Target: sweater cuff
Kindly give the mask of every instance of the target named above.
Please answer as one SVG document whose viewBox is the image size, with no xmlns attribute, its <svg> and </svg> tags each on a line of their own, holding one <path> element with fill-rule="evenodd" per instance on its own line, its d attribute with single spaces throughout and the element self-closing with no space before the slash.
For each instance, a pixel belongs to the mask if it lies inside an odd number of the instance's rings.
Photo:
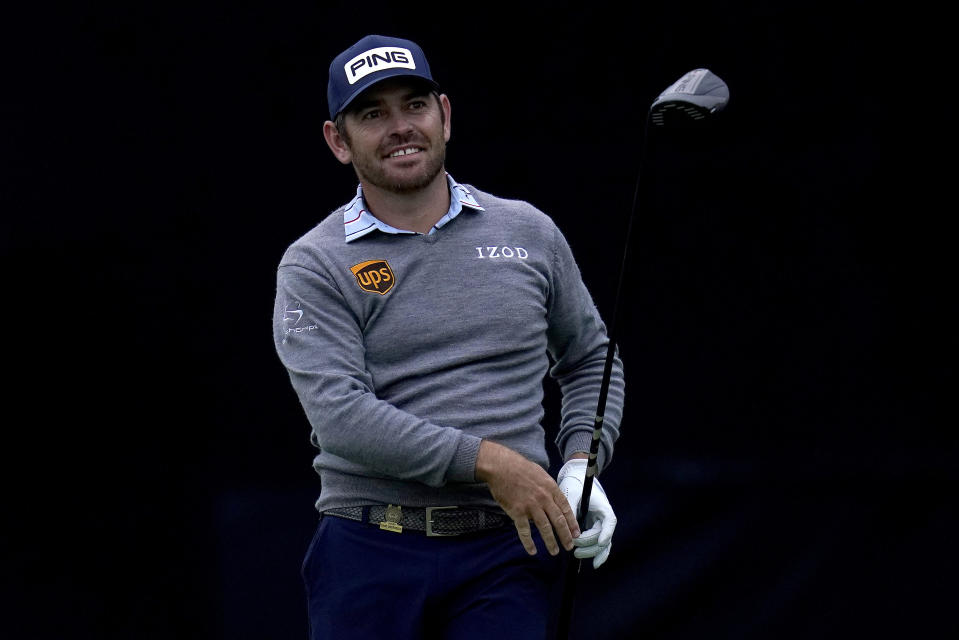
<svg viewBox="0 0 959 640">
<path fill-rule="evenodd" d="M 592 431 L 577 431 L 570 435 L 566 441 L 563 450 L 563 461 L 568 460 L 575 452 L 589 452 L 592 441 Z M 597 456 L 597 465 L 599 472 L 605 467 L 605 449 L 601 441 Z"/>
<path fill-rule="evenodd" d="M 475 471 L 476 461 L 482 439 L 472 435 L 461 433 L 457 448 L 447 472 L 447 482 L 470 483 L 475 483 Z"/>
</svg>

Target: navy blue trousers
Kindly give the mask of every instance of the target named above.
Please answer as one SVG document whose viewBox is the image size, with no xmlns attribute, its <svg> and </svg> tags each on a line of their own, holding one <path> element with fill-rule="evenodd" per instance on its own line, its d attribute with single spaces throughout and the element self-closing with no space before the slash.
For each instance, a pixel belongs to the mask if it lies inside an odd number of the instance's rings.
<svg viewBox="0 0 959 640">
<path fill-rule="evenodd" d="M 562 556 L 550 556 L 534 528 L 537 554 L 530 557 L 523 548 L 513 527 L 455 537 L 429 537 L 417 532 L 392 533 L 369 524 L 328 516 L 322 517 L 304 559 L 302 571 L 307 593 L 311 640 L 386 638 L 393 640 L 541 639 L 546 637 L 553 595 L 562 576 Z"/>
</svg>

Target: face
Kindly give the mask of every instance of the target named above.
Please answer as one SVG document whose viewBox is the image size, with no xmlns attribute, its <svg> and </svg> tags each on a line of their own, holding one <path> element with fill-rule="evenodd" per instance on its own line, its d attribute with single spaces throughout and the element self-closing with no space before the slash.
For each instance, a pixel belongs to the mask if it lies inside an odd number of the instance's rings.
<svg viewBox="0 0 959 640">
<path fill-rule="evenodd" d="M 438 98 L 421 85 L 398 79 L 383 82 L 373 86 L 353 102 L 344 117 L 345 136 L 329 121 L 324 126 L 324 133 L 331 149 L 341 162 L 352 163 L 361 182 L 398 194 L 414 192 L 430 184 L 443 171 L 445 160 L 445 147 L 450 135 L 449 102 L 444 94 Z"/>
</svg>

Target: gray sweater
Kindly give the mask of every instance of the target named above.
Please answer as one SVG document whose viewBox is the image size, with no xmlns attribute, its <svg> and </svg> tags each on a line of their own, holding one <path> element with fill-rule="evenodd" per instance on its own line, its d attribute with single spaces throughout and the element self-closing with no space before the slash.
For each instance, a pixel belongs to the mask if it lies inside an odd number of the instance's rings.
<svg viewBox="0 0 959 640">
<path fill-rule="evenodd" d="M 347 244 L 341 207 L 289 247 L 279 265 L 273 326 L 275 345 L 312 427 L 311 441 L 320 450 L 313 463 L 322 480 L 317 508 L 393 503 L 409 506 L 496 505 L 484 484 L 475 482 L 474 469 L 481 438 L 498 442 L 548 468 L 543 429 L 543 379 L 548 371 L 557 380 L 563 397 L 557 443 L 563 457 L 589 448 L 607 346 L 606 332 L 565 239 L 551 219 L 528 203 L 501 199 L 466 186 L 484 210 L 465 209 L 432 235 L 389 234 L 375 231 Z M 598 463 L 601 470 L 611 458 L 622 413 L 624 386 L 621 363 L 617 356 L 610 387 Z"/>
</svg>

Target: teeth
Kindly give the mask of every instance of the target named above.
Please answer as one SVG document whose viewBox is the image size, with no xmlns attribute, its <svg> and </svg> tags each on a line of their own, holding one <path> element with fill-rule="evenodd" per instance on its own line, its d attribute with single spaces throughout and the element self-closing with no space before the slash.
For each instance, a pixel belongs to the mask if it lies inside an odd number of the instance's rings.
<svg viewBox="0 0 959 640">
<path fill-rule="evenodd" d="M 395 157 L 417 153 L 419 149 L 412 147 L 398 150 L 390 154 L 390 157 Z"/>
</svg>

